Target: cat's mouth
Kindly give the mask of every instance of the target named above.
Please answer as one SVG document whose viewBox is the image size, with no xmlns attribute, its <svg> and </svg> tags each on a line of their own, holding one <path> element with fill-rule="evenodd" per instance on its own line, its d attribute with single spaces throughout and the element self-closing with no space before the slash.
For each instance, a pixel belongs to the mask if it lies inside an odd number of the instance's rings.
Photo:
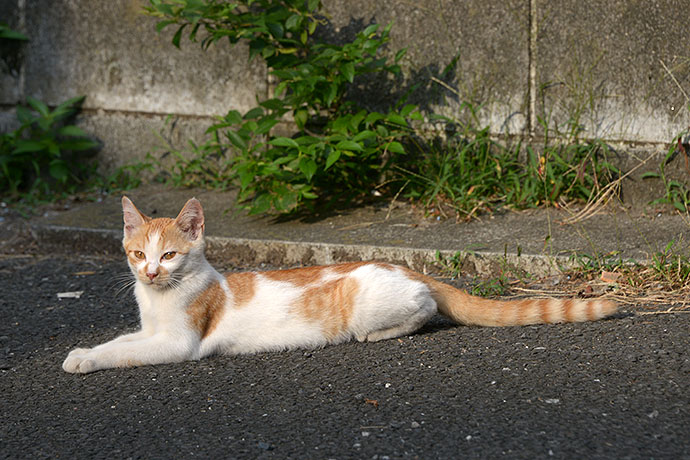
<svg viewBox="0 0 690 460">
<path fill-rule="evenodd" d="M 140 279 L 145 285 L 159 290 L 163 290 L 168 289 L 172 287 L 172 283 L 171 279 L 167 278 L 163 278 L 157 277 L 152 280 L 146 277 Z"/>
</svg>

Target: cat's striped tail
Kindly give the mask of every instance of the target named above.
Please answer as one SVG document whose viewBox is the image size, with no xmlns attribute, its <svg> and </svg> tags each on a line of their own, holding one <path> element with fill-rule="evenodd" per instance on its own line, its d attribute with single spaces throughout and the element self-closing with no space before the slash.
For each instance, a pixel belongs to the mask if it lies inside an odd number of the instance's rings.
<svg viewBox="0 0 690 460">
<path fill-rule="evenodd" d="M 492 300 L 470 295 L 465 292 L 427 277 L 425 281 L 431 292 L 432 296 L 436 302 L 440 313 L 461 324 L 487 326 L 507 326 L 551 323 L 592 321 L 612 315 L 617 311 L 617 305 L 610 300 L 598 299 L 585 300 L 581 299 L 525 299 L 505 301 Z"/>
</svg>

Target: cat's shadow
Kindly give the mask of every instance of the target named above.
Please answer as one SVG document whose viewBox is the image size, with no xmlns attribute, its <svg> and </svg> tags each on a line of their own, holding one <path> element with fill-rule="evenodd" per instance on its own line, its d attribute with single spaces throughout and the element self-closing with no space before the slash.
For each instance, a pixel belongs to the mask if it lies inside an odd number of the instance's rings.
<svg viewBox="0 0 690 460">
<path fill-rule="evenodd" d="M 429 334 L 450 329 L 455 329 L 459 327 L 459 325 L 455 323 L 441 315 L 438 314 L 433 317 L 425 324 L 411 335 L 420 335 Z"/>
</svg>

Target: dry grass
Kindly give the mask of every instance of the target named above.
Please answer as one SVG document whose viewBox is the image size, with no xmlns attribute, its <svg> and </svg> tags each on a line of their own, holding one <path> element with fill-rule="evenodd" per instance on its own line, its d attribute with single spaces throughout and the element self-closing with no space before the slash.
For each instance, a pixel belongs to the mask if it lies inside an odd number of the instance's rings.
<svg viewBox="0 0 690 460">
<path fill-rule="evenodd" d="M 612 277 L 606 276 L 609 272 L 591 272 L 573 271 L 535 281 L 527 282 L 517 280 L 510 283 L 509 290 L 509 297 L 538 297 L 542 296 L 555 297 L 579 297 L 583 298 L 604 297 L 615 301 L 624 306 L 629 307 L 639 315 L 661 314 L 690 313 L 690 277 L 682 278 L 682 270 L 673 273 L 669 271 L 661 272 L 652 267 L 630 266 L 615 272 L 618 278 L 615 282 L 607 281 Z"/>
</svg>

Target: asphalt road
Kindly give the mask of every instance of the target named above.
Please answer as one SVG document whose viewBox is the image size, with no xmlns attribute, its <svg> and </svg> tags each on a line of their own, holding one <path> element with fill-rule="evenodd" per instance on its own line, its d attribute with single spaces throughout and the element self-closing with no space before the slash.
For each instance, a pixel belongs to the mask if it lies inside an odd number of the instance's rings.
<svg viewBox="0 0 690 460">
<path fill-rule="evenodd" d="M 494 458 L 690 458 L 690 338 L 689 315 L 624 315 L 595 323 L 490 329 L 451 326 L 440 319 L 413 336 L 370 344 L 353 343 L 316 350 L 212 358 L 198 362 L 101 371 L 83 376 L 64 373 L 60 366 L 70 348 L 103 342 L 137 326 L 136 306 L 130 292 L 118 292 L 118 277 L 127 271 L 123 262 L 91 259 L 31 258 L 0 258 L 0 417 L 0 458 L 293 458 L 297 459 Z M 59 300 L 56 293 L 83 290 L 81 298 Z"/>
</svg>

